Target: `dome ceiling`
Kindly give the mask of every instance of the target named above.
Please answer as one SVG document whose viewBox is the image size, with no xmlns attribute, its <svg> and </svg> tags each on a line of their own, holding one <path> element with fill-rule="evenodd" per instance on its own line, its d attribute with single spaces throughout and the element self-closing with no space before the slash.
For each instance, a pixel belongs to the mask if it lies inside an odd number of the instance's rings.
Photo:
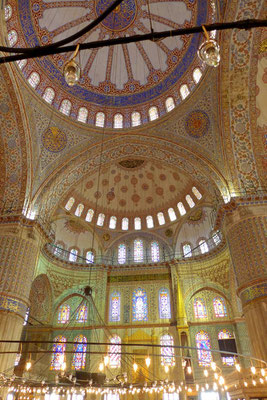
<svg viewBox="0 0 267 400">
<path fill-rule="evenodd" d="M 153 105 L 158 107 L 159 116 L 166 112 L 165 101 L 168 96 L 172 96 L 176 105 L 181 101 L 180 88 L 182 84 L 187 84 L 190 92 L 196 86 L 192 78 L 193 70 L 198 66 L 203 72 L 203 68 L 196 54 L 201 38 L 197 35 L 169 38 L 155 42 L 149 41 L 82 51 L 78 57 L 82 70 L 82 76 L 78 85 L 72 88 L 67 86 L 62 75 L 62 67 L 71 54 L 62 54 L 29 61 L 22 71 L 27 79 L 33 71 L 38 72 L 41 80 L 35 88 L 42 96 L 48 86 L 55 91 L 54 106 L 59 109 L 62 101 L 67 98 L 72 104 L 70 115 L 77 119 L 79 107 L 87 107 L 88 117 L 86 122 L 94 124 L 96 112 L 103 111 L 106 115 L 105 126 L 113 126 L 113 117 L 116 112 L 122 112 L 124 119 L 123 126 L 131 125 L 130 116 L 133 111 L 140 111 L 142 122 L 148 121 L 148 108 Z M 56 42 L 75 33 L 97 18 L 112 2 L 112 0 L 83 0 L 77 1 L 25 0 L 21 1 L 9 0 L 12 12 L 7 22 L 8 31 L 15 30 L 19 36 L 15 46 L 36 46 Z M 149 14 L 146 0 L 124 0 L 107 18 L 88 34 L 81 38 L 78 42 L 87 42 L 112 38 L 142 34 L 150 32 L 150 21 L 155 32 L 203 24 L 214 20 L 214 7 L 206 0 L 186 0 L 182 1 L 150 0 L 150 14 Z"/>
</svg>

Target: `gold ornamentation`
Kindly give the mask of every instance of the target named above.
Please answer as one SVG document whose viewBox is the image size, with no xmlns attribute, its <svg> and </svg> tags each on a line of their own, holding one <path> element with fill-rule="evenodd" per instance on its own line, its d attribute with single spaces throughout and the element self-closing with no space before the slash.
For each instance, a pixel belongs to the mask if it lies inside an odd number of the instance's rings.
<svg viewBox="0 0 267 400">
<path fill-rule="evenodd" d="M 119 162 L 120 165 L 125 168 L 129 169 L 133 169 L 139 167 L 144 164 L 144 160 L 136 159 L 129 159 L 127 160 L 123 160 Z"/>
<path fill-rule="evenodd" d="M 167 237 L 171 237 L 173 234 L 173 230 L 172 229 L 168 229 L 165 231 L 165 234 Z"/>
<path fill-rule="evenodd" d="M 107 233 L 106 232 L 103 236 L 103 240 L 105 241 L 109 241 L 110 239 L 110 235 Z"/>
<path fill-rule="evenodd" d="M 202 217 L 203 214 L 202 209 L 198 209 L 187 218 L 191 221 L 199 221 Z"/>
</svg>

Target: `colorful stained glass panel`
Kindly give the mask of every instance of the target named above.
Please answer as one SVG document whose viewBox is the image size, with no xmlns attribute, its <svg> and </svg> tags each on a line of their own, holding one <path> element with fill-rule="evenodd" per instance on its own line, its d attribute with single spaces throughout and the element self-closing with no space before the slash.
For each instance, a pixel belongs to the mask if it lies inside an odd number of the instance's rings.
<svg viewBox="0 0 267 400">
<path fill-rule="evenodd" d="M 210 348 L 210 341 L 208 333 L 207 333 L 202 330 L 196 334 L 196 347 L 200 350 L 197 350 L 199 363 L 200 366 L 209 366 L 212 360 L 212 356 L 210 351 L 208 351 Z"/>
<path fill-rule="evenodd" d="M 50 368 L 52 370 L 60 370 L 62 366 L 65 361 L 65 357 L 66 339 L 64 336 L 58 335 L 54 340 L 53 351 L 51 363 Z"/>
<path fill-rule="evenodd" d="M 82 335 L 78 335 L 75 339 L 74 341 L 76 342 L 73 349 L 74 353 L 72 363 L 72 369 L 78 370 L 86 368 L 85 367 L 86 357 L 86 353 L 87 341 L 86 337 Z"/>
<path fill-rule="evenodd" d="M 148 311 L 147 300 L 147 296 L 146 292 L 142 289 L 138 288 L 133 293 L 132 303 L 133 311 L 133 321 L 147 321 L 148 319 Z"/>
<path fill-rule="evenodd" d="M 160 319 L 162 319 L 171 318 L 171 314 L 170 301 L 169 293 L 168 289 L 161 289 L 159 292 L 159 313 Z"/>
</svg>

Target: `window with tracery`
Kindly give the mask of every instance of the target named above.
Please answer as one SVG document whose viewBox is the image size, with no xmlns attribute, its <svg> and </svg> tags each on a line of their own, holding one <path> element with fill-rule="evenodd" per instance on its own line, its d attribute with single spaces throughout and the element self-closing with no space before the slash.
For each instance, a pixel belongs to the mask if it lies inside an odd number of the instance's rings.
<svg viewBox="0 0 267 400">
<path fill-rule="evenodd" d="M 185 84 L 181 86 L 180 89 L 180 94 L 183 100 L 187 97 L 190 93 L 188 86 Z"/>
<path fill-rule="evenodd" d="M 90 222 L 92 221 L 94 215 L 94 211 L 93 209 L 89 209 L 86 215 L 85 221 Z"/>
<path fill-rule="evenodd" d="M 185 196 L 187 197 L 185 197 L 188 204 L 190 208 L 193 208 L 195 205 L 195 203 L 190 195 L 189 194 Z"/>
<path fill-rule="evenodd" d="M 211 348 L 210 343 L 210 339 L 208 333 L 202 330 L 196 334 L 196 347 L 199 349 L 197 350 L 198 356 L 198 361 L 200 366 L 209 366 L 212 360 L 211 350 L 210 352 L 209 349 Z"/>
<path fill-rule="evenodd" d="M 148 319 L 148 312 L 147 295 L 146 291 L 140 288 L 137 289 L 133 291 L 132 304 L 133 321 L 147 321 Z"/>
<path fill-rule="evenodd" d="M 64 324 L 69 322 L 70 312 L 70 306 L 68 304 L 64 304 L 60 306 L 58 314 L 58 323 L 63 324 Z"/>
<path fill-rule="evenodd" d="M 115 229 L 116 227 L 117 220 L 116 216 L 111 216 L 110 219 L 109 224 L 109 228 L 111 229 Z"/>
<path fill-rule="evenodd" d="M 77 311 L 76 318 L 76 320 L 77 322 L 82 323 L 86 322 L 87 320 L 88 309 L 86 305 L 84 304 L 80 306 L 79 307 Z"/>
<path fill-rule="evenodd" d="M 125 218 L 122 218 L 122 230 L 128 230 L 129 224 L 129 219 L 127 217 L 123 217 Z"/>
<path fill-rule="evenodd" d="M 86 263 L 91 264 L 94 262 L 94 252 L 92 250 L 88 250 L 86 253 Z"/>
<path fill-rule="evenodd" d="M 150 214 L 149 216 L 146 216 L 146 220 L 147 228 L 153 228 L 154 226 L 153 218 Z"/>
<path fill-rule="evenodd" d="M 5 6 L 4 9 L 4 15 L 5 21 L 7 21 L 11 18 L 12 14 L 12 8 L 9 4 Z"/>
<path fill-rule="evenodd" d="M 76 262 L 77 261 L 78 251 L 77 249 L 71 249 L 69 255 L 69 261 L 74 262 Z"/>
<path fill-rule="evenodd" d="M 141 123 L 141 114 L 138 112 L 133 112 L 131 115 L 131 119 L 132 127 L 139 126 Z"/>
<path fill-rule="evenodd" d="M 141 218 L 139 217 L 135 217 L 134 222 L 134 224 L 135 230 L 141 230 Z"/>
<path fill-rule="evenodd" d="M 202 195 L 197 188 L 193 186 L 192 189 L 192 191 L 196 198 L 199 200 L 202 198 Z"/>
<path fill-rule="evenodd" d="M 152 262 L 159 262 L 160 258 L 160 256 L 159 243 L 157 241 L 153 241 L 151 244 L 151 258 Z"/>
<path fill-rule="evenodd" d="M 86 337 L 82 335 L 78 335 L 74 340 L 74 342 L 76 342 L 73 347 L 74 354 L 73 355 L 72 365 L 72 369 L 79 370 L 84 369 L 85 367 L 86 359 L 86 355 L 87 341 Z"/>
<path fill-rule="evenodd" d="M 12 47 L 17 43 L 18 37 L 17 32 L 14 30 L 12 30 L 8 32 L 8 40 L 11 47 Z"/>
<path fill-rule="evenodd" d="M 165 288 L 159 290 L 159 313 L 160 319 L 167 319 L 171 318 L 171 312 L 170 301 L 169 290 Z"/>
<path fill-rule="evenodd" d="M 83 211 L 84 207 L 84 205 L 80 203 L 77 207 L 75 213 L 76 216 L 79 217 L 80 217 Z"/>
<path fill-rule="evenodd" d="M 75 201 L 76 200 L 72 197 L 70 197 L 65 206 L 65 209 L 69 211 L 70 211 Z"/>
<path fill-rule="evenodd" d="M 220 244 L 219 243 L 221 242 L 221 239 L 218 233 L 219 232 L 215 232 L 212 234 L 212 238 L 216 246 Z"/>
<path fill-rule="evenodd" d="M 110 307 L 109 318 L 110 322 L 119 322 L 120 320 L 120 292 L 116 291 L 112 293 L 110 297 Z"/>
<path fill-rule="evenodd" d="M 113 127 L 116 128 L 123 128 L 123 115 L 119 113 L 118 113 L 116 114 L 115 114 L 114 118 L 114 122 Z"/>
<path fill-rule="evenodd" d="M 27 64 L 27 60 L 25 59 L 21 60 L 18 60 L 17 63 L 18 66 L 22 71 L 23 69 L 26 65 Z"/>
<path fill-rule="evenodd" d="M 64 99 L 61 103 L 59 111 L 68 116 L 70 115 L 71 107 L 71 103 L 68 99 Z"/>
<path fill-rule="evenodd" d="M 135 239 L 134 242 L 134 262 L 142 262 L 144 257 L 143 256 L 143 241 L 140 239 Z"/>
<path fill-rule="evenodd" d="M 203 239 L 199 241 L 199 245 L 201 253 L 203 254 L 208 252 L 209 250 L 207 243 L 204 239 Z"/>
<path fill-rule="evenodd" d="M 56 245 L 54 249 L 54 255 L 60 257 L 63 255 L 63 245 L 61 244 L 56 244 Z"/>
<path fill-rule="evenodd" d="M 104 225 L 105 215 L 102 213 L 101 212 L 98 216 L 97 223 L 98 226 L 102 226 Z"/>
<path fill-rule="evenodd" d="M 52 88 L 48 87 L 47 89 L 46 87 L 44 94 L 43 93 L 43 98 L 47 103 L 52 104 L 53 101 L 55 96 L 55 92 Z"/>
<path fill-rule="evenodd" d="M 207 313 L 205 304 L 203 299 L 199 298 L 196 298 L 194 301 L 194 310 L 195 318 L 200 319 L 207 318 Z"/>
<path fill-rule="evenodd" d="M 160 213 L 157 213 L 157 216 L 159 225 L 161 225 L 165 224 L 165 218 L 163 213 L 162 212 L 158 212 Z"/>
<path fill-rule="evenodd" d="M 234 347 L 231 343 L 229 350 L 228 350 L 228 346 L 224 346 L 226 345 L 222 346 L 227 349 L 226 351 L 228 351 L 236 352 L 236 347 L 233 335 L 226 329 L 222 329 L 218 334 L 219 346 L 220 348 L 220 342 L 224 342 L 224 344 L 227 344 L 227 341 L 230 340 L 230 342 L 234 342 Z M 235 357 L 229 354 L 222 353 L 221 358 L 222 356 L 222 361 L 224 365 L 233 366 L 235 363 Z"/>
<path fill-rule="evenodd" d="M 175 221 L 177 218 L 175 212 L 173 208 L 169 208 L 168 211 L 169 218 L 171 222 Z"/>
<path fill-rule="evenodd" d="M 175 105 L 173 97 L 168 97 L 166 100 L 165 104 L 167 112 L 169 112 L 175 108 Z"/>
<path fill-rule="evenodd" d="M 50 368 L 52 370 L 59 370 L 62 368 L 63 364 L 65 361 L 66 338 L 64 336 L 60 335 L 54 339 L 53 350 L 53 351 Z"/>
<path fill-rule="evenodd" d="M 40 77 L 38 73 L 34 72 L 32 72 L 29 77 L 28 80 L 29 84 L 34 88 L 36 88 L 38 85 L 40 81 Z"/>
<path fill-rule="evenodd" d="M 177 205 L 178 210 L 181 216 L 185 215 L 186 213 L 185 207 L 184 206 L 182 202 L 179 202 Z"/>
<path fill-rule="evenodd" d="M 226 317 L 227 315 L 227 313 L 224 299 L 221 297 L 215 297 L 213 300 L 213 305 L 215 316 L 215 317 L 219 318 L 222 317 Z"/>
<path fill-rule="evenodd" d="M 188 244 L 184 244 L 183 247 L 183 253 L 184 257 L 192 257 L 192 252 L 191 245 L 187 243 Z"/>
<path fill-rule="evenodd" d="M 196 84 L 199 82 L 202 76 L 202 72 L 201 71 L 198 67 L 194 69 L 193 74 L 193 79 Z"/>
<path fill-rule="evenodd" d="M 161 336 L 160 340 L 161 350 L 161 365 L 166 366 L 174 366 L 175 364 L 175 359 L 174 348 L 171 346 L 174 346 L 174 343 L 172 335 L 166 334 L 162 336 Z"/>
<path fill-rule="evenodd" d="M 148 113 L 149 113 L 149 117 L 150 121 L 156 120 L 159 116 L 157 107 L 155 106 L 151 107 L 150 106 Z"/>
<path fill-rule="evenodd" d="M 119 368 L 121 365 L 121 340 L 119 336 L 117 334 L 110 339 L 109 352 L 109 364 L 110 368 Z"/>
<path fill-rule="evenodd" d="M 99 127 L 104 127 L 105 121 L 105 114 L 103 112 L 99 112 L 96 114 L 96 118 L 95 125 Z"/>
<path fill-rule="evenodd" d="M 86 123 L 87 122 L 88 114 L 88 110 L 84 107 L 80 107 L 82 108 L 79 108 L 77 119 L 80 122 Z"/>
<path fill-rule="evenodd" d="M 120 264 L 124 264 L 126 261 L 126 245 L 123 243 L 122 243 L 118 245 L 118 263 Z"/>
</svg>

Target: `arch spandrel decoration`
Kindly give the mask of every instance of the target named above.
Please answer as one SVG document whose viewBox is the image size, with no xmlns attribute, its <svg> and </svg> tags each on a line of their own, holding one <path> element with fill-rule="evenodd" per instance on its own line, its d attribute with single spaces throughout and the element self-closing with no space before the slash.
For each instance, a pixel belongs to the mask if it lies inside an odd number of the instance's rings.
<svg viewBox="0 0 267 400">
<path fill-rule="evenodd" d="M 52 290 L 50 282 L 48 278 L 45 274 L 41 274 L 36 277 L 32 284 L 29 298 L 30 302 L 30 315 L 39 321 L 45 323 L 49 323 L 51 318 L 52 307 L 52 303 L 53 299 Z"/>
</svg>

